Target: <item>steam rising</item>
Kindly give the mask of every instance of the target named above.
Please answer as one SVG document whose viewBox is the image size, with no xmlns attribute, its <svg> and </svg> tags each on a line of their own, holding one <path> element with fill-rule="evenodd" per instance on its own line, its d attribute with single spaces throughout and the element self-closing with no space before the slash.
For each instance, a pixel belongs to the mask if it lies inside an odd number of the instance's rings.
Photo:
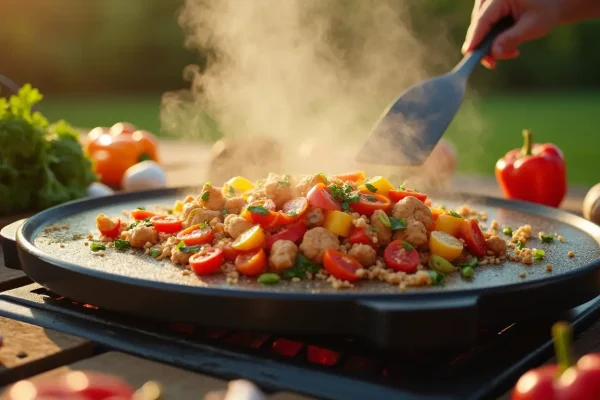
<svg viewBox="0 0 600 400">
<path fill-rule="evenodd" d="M 214 139 L 214 125 L 218 125 L 226 140 L 244 144 L 262 137 L 277 139 L 283 146 L 281 173 L 338 173 L 359 168 L 354 162 L 355 155 L 380 113 L 407 87 L 430 76 L 425 73 L 427 52 L 411 31 L 406 2 L 394 0 L 186 0 L 180 16 L 180 23 L 187 33 L 187 45 L 209 54 L 204 70 L 197 66 L 188 67 L 184 73 L 191 83 L 189 90 L 166 94 L 163 99 L 162 118 L 164 131 L 174 136 L 193 139 Z M 366 169 L 370 175 L 391 173 L 392 169 Z M 271 155 L 266 153 L 254 158 L 268 160 Z M 230 175 L 244 175 L 246 171 L 229 171 Z M 436 54 L 442 54 L 443 42 Z"/>
</svg>

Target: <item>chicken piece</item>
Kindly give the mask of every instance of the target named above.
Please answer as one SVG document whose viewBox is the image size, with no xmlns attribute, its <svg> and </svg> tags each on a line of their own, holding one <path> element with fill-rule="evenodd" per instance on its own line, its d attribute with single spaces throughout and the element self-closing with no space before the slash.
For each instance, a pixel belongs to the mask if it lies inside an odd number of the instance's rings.
<svg viewBox="0 0 600 400">
<path fill-rule="evenodd" d="M 226 201 L 220 189 L 216 188 L 209 184 L 205 184 L 200 194 L 195 201 L 202 205 L 209 210 L 220 211 L 223 209 Z"/>
<path fill-rule="evenodd" d="M 181 216 L 183 220 L 186 220 L 190 213 L 194 210 L 199 208 L 203 208 L 201 205 L 194 201 L 184 203 L 182 210 Z"/>
<path fill-rule="evenodd" d="M 131 230 L 129 237 L 129 241 L 132 247 L 139 248 L 143 248 L 146 243 L 150 243 L 155 244 L 158 242 L 158 234 L 153 226 L 147 226 L 143 224 L 140 224 Z"/>
<path fill-rule="evenodd" d="M 354 257 L 359 263 L 365 267 L 368 267 L 375 264 L 376 259 L 377 255 L 375 249 L 369 245 L 363 244 L 354 244 L 347 254 Z"/>
<path fill-rule="evenodd" d="M 171 261 L 175 264 L 179 264 L 184 265 L 188 264 L 190 257 L 194 254 L 190 252 L 184 252 L 179 249 L 175 247 L 173 247 L 171 251 L 171 258 L 170 256 Z"/>
<path fill-rule="evenodd" d="M 293 267 L 295 262 L 298 251 L 298 247 L 292 241 L 286 240 L 279 240 L 274 242 L 271 249 L 269 257 L 269 264 L 271 268 L 275 271 L 281 271 Z"/>
<path fill-rule="evenodd" d="M 289 180 L 280 179 L 266 182 L 264 189 L 267 197 L 273 201 L 278 209 L 282 207 L 285 203 L 293 198 L 293 189 Z"/>
<path fill-rule="evenodd" d="M 382 219 L 388 218 L 384 211 L 380 210 L 377 210 L 370 216 L 371 226 L 376 229 L 377 243 L 382 246 L 385 246 L 390 243 L 392 237 L 392 233 L 391 228 L 384 225 Z"/>
<path fill-rule="evenodd" d="M 406 241 L 414 246 L 421 247 L 425 247 L 428 243 L 427 230 L 424 225 L 420 222 L 412 219 L 408 220 L 406 229 L 394 232 L 393 237 L 394 240 L 401 240 Z"/>
<path fill-rule="evenodd" d="M 323 210 L 321 208 L 313 207 L 309 207 L 306 213 L 305 220 L 308 226 L 311 227 L 320 226 L 324 224 L 325 218 Z"/>
<path fill-rule="evenodd" d="M 241 197 L 234 197 L 229 199 L 225 202 L 225 203 L 224 207 L 227 212 L 227 213 L 234 214 L 240 214 L 243 209 L 246 205 L 247 203 L 245 199 Z"/>
<path fill-rule="evenodd" d="M 225 226 L 224 228 L 225 232 L 229 234 L 233 239 L 237 239 L 240 235 L 249 229 L 253 226 L 250 222 L 243 218 L 239 216 L 234 214 L 229 214 L 225 219 Z"/>
<path fill-rule="evenodd" d="M 491 236 L 490 238 L 486 240 L 487 249 L 493 252 L 495 256 L 502 256 L 506 255 L 507 249 L 507 245 L 505 241 L 501 238 L 497 236 Z"/>
<path fill-rule="evenodd" d="M 306 196 L 307 192 L 318 183 L 326 183 L 325 177 L 321 174 L 313 174 L 304 177 L 295 187 L 296 194 L 299 196 Z"/>
<path fill-rule="evenodd" d="M 215 211 L 202 208 L 196 208 L 190 212 L 186 220 L 181 224 L 184 229 L 195 224 L 206 223 L 216 218 L 220 221 L 222 217 L 222 215 L 219 211 Z"/>
<path fill-rule="evenodd" d="M 322 227 L 316 227 L 307 231 L 304 236 L 300 246 L 300 250 L 303 255 L 312 261 L 317 263 L 322 264 L 325 250 L 328 249 L 332 249 L 339 250 L 340 244 L 337 235 Z"/>
<path fill-rule="evenodd" d="M 404 218 L 408 221 L 412 219 L 421 222 L 426 228 L 431 226 L 433 223 L 433 218 L 429 207 L 413 196 L 408 196 L 403 199 L 394 205 L 392 212 L 392 217 L 399 218 Z"/>
</svg>

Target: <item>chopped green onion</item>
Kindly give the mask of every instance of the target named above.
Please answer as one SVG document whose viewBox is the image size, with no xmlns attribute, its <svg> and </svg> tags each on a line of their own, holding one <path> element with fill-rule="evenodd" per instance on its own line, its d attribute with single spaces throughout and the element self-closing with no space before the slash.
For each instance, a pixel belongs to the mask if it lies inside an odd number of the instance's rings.
<svg viewBox="0 0 600 400">
<path fill-rule="evenodd" d="M 405 241 L 402 242 L 402 247 L 408 251 L 414 251 L 415 249 L 411 244 Z"/>
<path fill-rule="evenodd" d="M 433 270 L 429 270 L 428 273 L 431 279 L 432 285 L 440 285 L 443 283 L 444 279 L 444 275 Z"/>
<path fill-rule="evenodd" d="M 192 246 L 187 246 L 184 241 L 180 241 L 176 247 L 176 249 L 180 250 L 181 252 L 188 253 L 194 253 L 199 252 L 201 248 L 200 245 Z"/>
<path fill-rule="evenodd" d="M 474 268 L 478 266 L 479 266 L 479 260 L 475 257 L 473 257 L 467 261 L 468 262 L 459 265 L 462 267 L 469 267 Z"/>
<path fill-rule="evenodd" d="M 260 205 L 255 205 L 257 206 L 249 206 L 248 209 L 249 212 L 255 213 L 266 216 L 267 215 L 269 215 L 269 210 L 267 210 L 264 206 Z"/>
<path fill-rule="evenodd" d="M 136 210 L 146 210 L 146 208 L 142 207 L 137 207 Z"/>
<path fill-rule="evenodd" d="M 454 271 L 454 266 L 448 261 L 442 257 L 437 255 L 431 255 L 429 259 L 429 264 L 430 268 L 438 272 L 443 273 L 450 273 Z"/>
<path fill-rule="evenodd" d="M 265 273 L 259 276 L 257 281 L 262 284 L 270 285 L 273 284 L 277 284 L 280 280 L 280 276 L 274 273 Z"/>
<path fill-rule="evenodd" d="M 449 214 L 454 217 L 457 218 L 461 218 L 462 220 L 463 216 L 454 211 L 449 211 Z"/>
<path fill-rule="evenodd" d="M 119 250 L 125 250 L 130 248 L 131 246 L 130 242 L 126 240 L 117 239 L 115 240 L 114 241 L 114 247 Z"/>
<path fill-rule="evenodd" d="M 375 193 L 376 193 L 378 189 L 376 187 L 369 183 L 366 183 L 365 186 L 370 192 Z"/>
<path fill-rule="evenodd" d="M 519 241 L 518 240 L 515 244 L 516 248 L 520 250 L 524 248 L 525 248 L 525 244 L 523 242 Z"/>
<path fill-rule="evenodd" d="M 382 212 L 383 213 L 379 213 L 379 219 L 381 222 L 385 227 L 391 228 L 391 222 L 387 215 L 386 214 Z"/>
<path fill-rule="evenodd" d="M 395 218 L 391 217 L 390 219 L 389 217 L 390 223 L 390 227 L 392 231 L 404 230 L 407 227 L 407 223 L 405 218 Z"/>
<path fill-rule="evenodd" d="M 151 223 L 150 218 L 145 218 L 147 219 L 136 221 L 129 225 L 126 230 L 130 230 L 136 227 L 141 224 L 142 224 L 149 227 L 152 226 L 152 221 Z"/>
<path fill-rule="evenodd" d="M 183 241 L 181 241 L 177 244 L 176 249 L 180 249 L 186 246 L 185 242 Z"/>
<path fill-rule="evenodd" d="M 506 227 L 503 229 L 503 233 L 506 235 L 510 235 L 509 236 L 513 234 L 513 231 L 511 227 Z"/>
<path fill-rule="evenodd" d="M 98 243 L 94 242 L 90 244 L 90 250 L 94 252 L 96 252 L 102 250 L 106 250 L 106 246 L 103 244 Z"/>
<path fill-rule="evenodd" d="M 223 215 L 227 215 L 229 213 L 227 209 L 223 209 L 222 211 L 221 209 L 221 214 Z"/>
<path fill-rule="evenodd" d="M 553 242 L 554 238 L 554 236 L 552 235 L 542 235 L 541 237 L 541 241 L 544 243 L 548 243 Z"/>
<path fill-rule="evenodd" d="M 167 209 L 166 212 L 167 210 L 167 214 L 173 214 L 173 210 L 171 209 Z"/>
<path fill-rule="evenodd" d="M 405 186 L 401 185 L 399 185 L 398 188 L 400 191 L 406 191 L 406 190 Z"/>
<path fill-rule="evenodd" d="M 444 205 L 440 205 L 439 208 L 443 210 L 446 210 L 446 206 Z"/>
<path fill-rule="evenodd" d="M 210 187 L 212 186 L 212 182 L 211 181 L 207 181 L 205 184 L 206 187 Z"/>
<path fill-rule="evenodd" d="M 300 253 L 298 253 L 293 267 L 284 271 L 283 276 L 287 279 L 291 279 L 295 277 L 302 279 L 306 277 L 306 273 L 309 272 L 313 274 L 317 273 L 321 270 L 322 266 L 319 264 L 314 263 L 308 259 Z"/>
<path fill-rule="evenodd" d="M 533 253 L 533 258 L 537 261 L 543 260 L 545 255 L 545 251 L 541 249 L 536 249 Z"/>
<path fill-rule="evenodd" d="M 206 202 L 207 200 L 208 202 L 209 197 L 209 193 L 208 191 L 204 191 L 201 196 L 201 200 Z"/>
<path fill-rule="evenodd" d="M 278 181 L 279 184 L 283 186 L 291 186 L 291 183 L 289 181 L 285 180 L 282 180 Z"/>
<path fill-rule="evenodd" d="M 233 187 L 234 186 L 229 186 L 228 191 L 229 194 L 233 196 L 234 194 L 235 196 L 235 191 Z"/>
<path fill-rule="evenodd" d="M 149 251 L 149 255 L 154 258 L 157 258 L 161 253 L 161 251 L 157 248 L 153 248 Z"/>
<path fill-rule="evenodd" d="M 461 268 L 461 276 L 465 278 L 472 278 L 474 274 L 474 271 L 472 267 L 468 266 Z"/>
</svg>

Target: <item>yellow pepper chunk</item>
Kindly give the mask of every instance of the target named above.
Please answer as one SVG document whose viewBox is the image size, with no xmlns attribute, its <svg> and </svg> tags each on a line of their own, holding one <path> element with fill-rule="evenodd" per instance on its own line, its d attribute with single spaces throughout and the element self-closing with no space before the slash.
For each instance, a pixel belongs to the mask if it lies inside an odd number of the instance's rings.
<svg viewBox="0 0 600 400">
<path fill-rule="evenodd" d="M 238 237 L 232 244 L 232 248 L 239 250 L 252 250 L 262 246 L 265 239 L 264 233 L 262 229 L 259 225 L 256 225 L 251 228 Z"/>
<path fill-rule="evenodd" d="M 453 261 L 461 255 L 463 250 L 463 244 L 455 237 L 445 232 L 437 231 L 433 231 L 430 236 L 429 244 L 431 253 L 439 256 L 449 261 Z"/>
<path fill-rule="evenodd" d="M 346 213 L 340 211 L 334 210 L 328 210 L 325 216 L 324 227 L 333 233 L 339 236 L 346 237 L 348 236 L 352 228 L 353 217 Z"/>
<path fill-rule="evenodd" d="M 222 193 L 226 196 L 234 196 L 242 194 L 251 190 L 255 187 L 252 182 L 245 178 L 240 176 L 237 176 L 232 178 L 225 183 L 222 188 Z"/>
<path fill-rule="evenodd" d="M 448 214 L 443 214 L 438 216 L 433 229 L 435 231 L 440 231 L 445 232 L 453 236 L 456 236 L 462 226 L 465 222 L 465 220 Z"/>
<path fill-rule="evenodd" d="M 387 197 L 390 190 L 395 190 L 395 187 L 385 178 L 381 176 L 376 176 L 367 181 L 365 184 L 359 186 L 358 189 L 362 191 L 369 191 L 366 184 L 370 184 L 377 189 L 376 193 Z"/>
<path fill-rule="evenodd" d="M 174 205 L 173 210 L 173 212 L 177 213 L 181 213 L 183 210 L 183 202 L 179 200 L 177 200 Z"/>
</svg>

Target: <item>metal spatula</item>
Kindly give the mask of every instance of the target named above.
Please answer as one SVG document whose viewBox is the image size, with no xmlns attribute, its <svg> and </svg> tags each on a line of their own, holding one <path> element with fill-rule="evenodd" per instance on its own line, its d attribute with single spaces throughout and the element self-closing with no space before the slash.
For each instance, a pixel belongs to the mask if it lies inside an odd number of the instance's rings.
<svg viewBox="0 0 600 400">
<path fill-rule="evenodd" d="M 467 81 L 474 68 L 490 50 L 494 39 L 514 23 L 513 19 L 508 17 L 501 20 L 495 25 L 477 48 L 469 54 L 449 73 L 423 82 L 407 89 L 384 113 L 378 121 L 357 157 L 357 162 L 384 165 L 420 165 L 425 161 L 446 130 L 458 111 L 463 100 Z"/>
</svg>

